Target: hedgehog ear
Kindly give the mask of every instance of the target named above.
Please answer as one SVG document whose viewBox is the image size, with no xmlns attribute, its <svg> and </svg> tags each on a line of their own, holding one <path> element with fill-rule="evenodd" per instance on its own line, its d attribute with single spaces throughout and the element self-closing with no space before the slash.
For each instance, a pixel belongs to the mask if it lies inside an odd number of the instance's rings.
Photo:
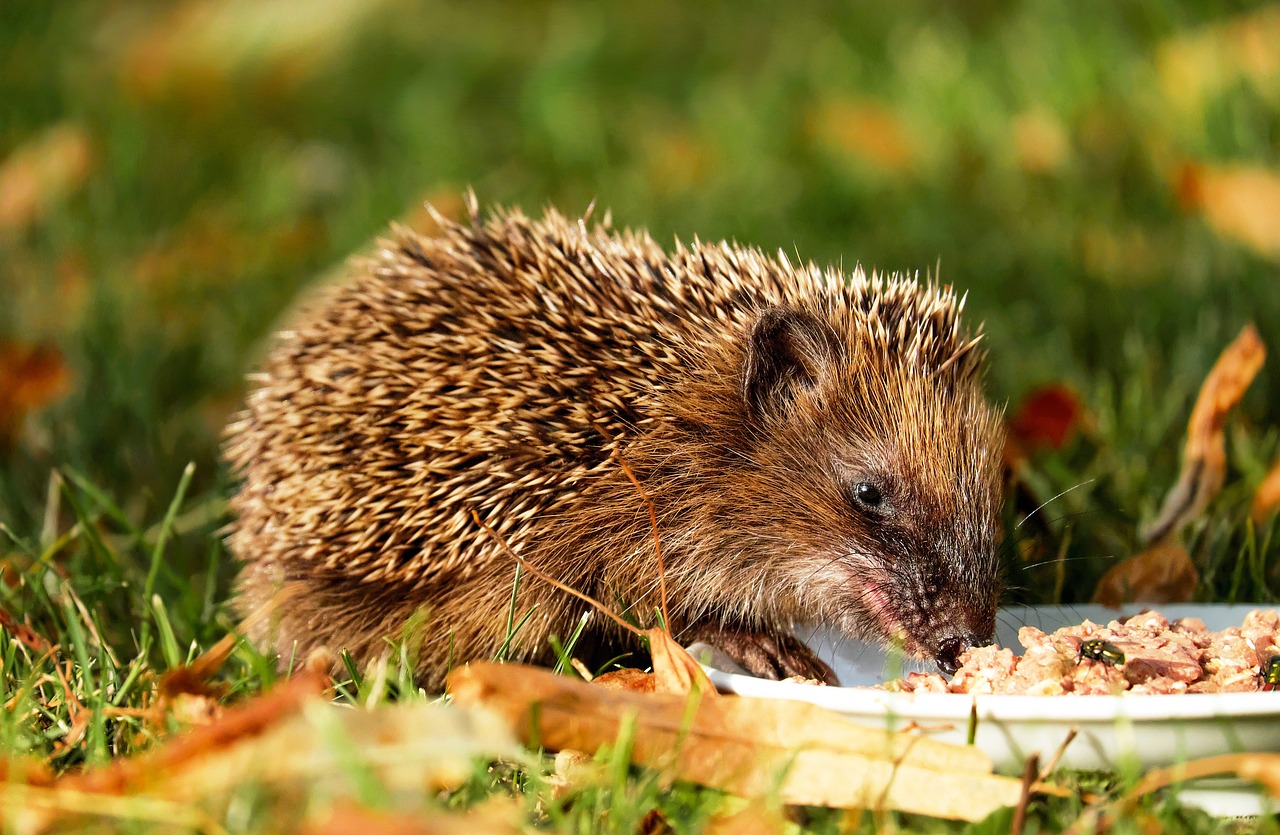
<svg viewBox="0 0 1280 835">
<path fill-rule="evenodd" d="M 748 412 L 753 418 L 780 417 L 801 390 L 815 386 L 828 369 L 837 362 L 841 352 L 840 343 L 828 324 L 812 314 L 792 307 L 776 306 L 764 310 L 751 328 L 748 340 L 743 377 L 743 396 Z"/>
</svg>

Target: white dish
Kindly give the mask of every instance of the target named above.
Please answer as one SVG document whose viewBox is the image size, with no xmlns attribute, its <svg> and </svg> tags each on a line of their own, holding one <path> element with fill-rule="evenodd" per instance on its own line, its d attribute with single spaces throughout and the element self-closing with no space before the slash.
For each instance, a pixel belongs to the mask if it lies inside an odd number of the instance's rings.
<svg viewBox="0 0 1280 835">
<path fill-rule="evenodd" d="M 923 664 L 891 658 L 878 646 L 838 638 L 829 630 L 815 629 L 801 633 L 818 655 L 831 664 L 845 687 L 826 687 L 766 680 L 712 670 L 711 678 L 721 690 L 744 695 L 801 700 L 821 705 L 864 723 L 895 729 L 911 726 L 937 739 L 964 745 L 972 711 L 977 711 L 976 744 L 990 755 L 998 771 L 1019 774 L 1027 757 L 1038 752 L 1042 764 L 1056 753 L 1073 728 L 1078 736 L 1063 752 L 1060 767 L 1085 770 L 1143 771 L 1190 759 L 1233 752 L 1280 751 L 1280 692 L 1209 694 L 1093 696 L 1037 696 L 891 693 L 862 687 L 898 677 L 909 669 L 930 669 Z M 1001 645 L 1018 648 L 1017 629 L 1031 624 L 1047 632 L 1088 619 L 1100 623 L 1154 607 L 1170 618 L 1199 617 L 1212 631 L 1238 625 L 1256 605 L 1133 605 L 1117 611 L 1096 605 L 1021 607 L 1001 610 L 997 640 Z M 1218 815 L 1252 815 L 1267 811 L 1264 800 L 1249 783 L 1221 780 L 1189 787 L 1182 798 Z"/>
</svg>

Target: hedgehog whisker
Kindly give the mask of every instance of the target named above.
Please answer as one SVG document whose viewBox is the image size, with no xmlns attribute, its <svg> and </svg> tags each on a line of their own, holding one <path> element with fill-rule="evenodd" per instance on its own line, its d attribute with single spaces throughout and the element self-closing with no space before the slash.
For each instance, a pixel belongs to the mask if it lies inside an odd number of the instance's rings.
<svg viewBox="0 0 1280 835">
<path fill-rule="evenodd" d="M 1039 506 L 1029 513 L 1015 526 L 1015 531 L 1019 528 L 1034 515 L 1052 502 L 1081 487 L 1093 483 L 1097 479 L 1088 479 L 1064 490 L 1044 502 Z"/>
<path fill-rule="evenodd" d="M 1052 558 L 1020 567 L 1021 571 L 1029 571 L 1042 566 L 1058 563 L 1064 564 L 1071 562 L 1086 561 L 1100 558 L 1080 556 L 1078 557 Z M 1104 557 L 1100 559 L 1108 559 L 1112 557 Z"/>
</svg>

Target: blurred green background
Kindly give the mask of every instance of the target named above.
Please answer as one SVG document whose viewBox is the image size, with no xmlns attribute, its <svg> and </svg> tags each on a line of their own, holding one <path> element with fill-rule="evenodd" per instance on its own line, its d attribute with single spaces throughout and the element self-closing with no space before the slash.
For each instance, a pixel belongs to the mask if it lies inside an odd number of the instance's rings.
<svg viewBox="0 0 1280 835">
<path fill-rule="evenodd" d="M 482 201 L 581 212 L 594 199 L 621 226 L 645 226 L 658 238 L 729 238 L 818 261 L 933 272 L 968 292 L 970 317 L 987 323 L 993 397 L 1015 404 L 1034 387 L 1062 381 L 1081 397 L 1084 428 L 1065 448 L 1040 454 L 1027 469 L 1032 494 L 1040 499 L 1087 480 L 1045 516 L 1038 545 L 1009 551 L 1030 566 L 1057 555 L 1059 577 L 1014 572 L 1023 596 L 1081 598 L 1112 559 L 1134 551 L 1136 524 L 1152 516 L 1175 473 L 1191 399 L 1218 351 L 1251 319 L 1268 340 L 1280 324 L 1280 7 L 1156 1 L 811 4 L 805 8 L 748 0 L 730 3 L 413 2 L 409 0 L 14 2 L 0 4 L 0 521 L 35 553 L 68 525 L 49 485 L 53 469 L 77 476 L 116 504 L 104 526 L 158 522 L 188 461 L 197 464 L 183 524 L 167 558 L 176 567 L 217 564 L 226 477 L 217 466 L 217 439 L 276 320 L 304 287 L 360 250 L 393 219 L 429 229 L 424 199 L 455 215 L 469 186 Z M 1217 517 L 1193 533 L 1200 560 L 1233 559 L 1251 534 L 1244 522 L 1248 496 L 1280 449 L 1280 363 L 1270 364 L 1231 423 L 1232 473 Z M 222 595 L 229 567 L 211 571 L 201 600 Z"/>
</svg>

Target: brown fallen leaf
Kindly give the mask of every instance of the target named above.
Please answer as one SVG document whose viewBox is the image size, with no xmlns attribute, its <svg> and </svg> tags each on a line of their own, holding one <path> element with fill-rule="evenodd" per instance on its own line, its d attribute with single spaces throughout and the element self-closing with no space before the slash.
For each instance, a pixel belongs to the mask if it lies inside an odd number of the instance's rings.
<svg viewBox="0 0 1280 835">
<path fill-rule="evenodd" d="M 1226 473 L 1225 439 L 1223 429 L 1228 411 L 1240 400 L 1265 361 L 1266 351 L 1254 325 L 1245 326 L 1233 341 L 1222 353 L 1203 383 L 1190 417 L 1181 473 L 1166 498 L 1159 514 L 1143 533 L 1143 540 L 1149 545 L 1170 536 L 1183 526 L 1198 517 L 1221 489 Z"/>
<path fill-rule="evenodd" d="M 753 799 L 774 792 L 786 804 L 899 810 L 952 819 L 979 820 L 997 808 L 1018 804 L 1023 789 L 1020 780 L 992 775 L 990 759 L 976 748 L 950 745 L 925 738 L 861 726 L 834 713 L 805 702 L 737 697 L 708 698 L 610 691 L 528 666 L 478 663 L 455 670 L 448 678 L 448 690 L 457 704 L 485 706 L 504 716 L 515 732 L 550 749 L 597 750 L 601 745 L 615 743 L 623 726 L 635 727 L 628 749 L 633 763 L 670 770 L 671 775 Z"/>
<path fill-rule="evenodd" d="M 477 760 L 503 760 L 532 767 L 528 754 L 520 749 L 503 720 L 487 711 L 466 710 L 439 702 L 394 704 L 371 710 L 352 710 L 315 697 L 304 700 L 290 720 L 278 723 L 263 733 L 186 762 L 144 787 L 147 796 L 180 799 L 224 796 L 249 782 L 274 786 L 291 793 L 304 787 L 316 796 L 337 799 L 352 792 L 351 776 L 353 769 L 365 769 L 389 792 L 435 793 L 457 789 L 474 775 Z"/>
<path fill-rule="evenodd" d="M 315 831 L 482 833 L 510 833 L 520 810 L 515 803 L 485 803 L 465 815 L 444 814 L 428 801 L 438 792 L 456 789 L 474 775 L 477 761 L 499 760 L 534 767 L 499 717 L 480 711 L 467 711 L 441 703 L 404 703 L 367 711 L 334 706 L 315 693 L 313 678 L 309 694 L 284 685 L 251 703 L 252 722 L 241 721 L 233 707 L 219 724 L 237 726 L 208 745 L 209 728 L 200 728 L 139 757 L 80 774 L 54 779 L 10 769 L 0 790 L 0 819 L 7 824 L 20 819 L 26 832 L 69 829 L 86 817 L 163 821 L 171 831 L 215 831 L 203 809 L 224 804 L 248 783 L 258 787 L 257 801 L 267 806 L 286 806 L 292 813 L 307 797 L 350 810 L 361 826 L 327 826 L 332 822 L 318 817 Z M 420 806 L 398 802 L 396 808 L 404 817 L 359 817 L 352 769 L 397 798 L 421 798 Z M 287 712 L 271 696 L 289 689 Z M 263 700 L 276 702 L 269 711 L 259 709 Z M 188 745 L 188 737 L 204 737 L 202 744 Z M 421 830 L 398 828 L 412 824 L 427 827 Z"/>
<path fill-rule="evenodd" d="M 654 674 L 633 668 L 622 668 L 605 673 L 595 677 L 590 681 L 593 685 L 608 689 L 635 692 L 660 692 Z"/>
<path fill-rule="evenodd" d="M 11 635 L 23 645 L 34 652 L 41 653 L 50 651 L 51 647 L 49 641 L 28 627 L 16 621 L 8 611 L 0 606 L 0 627 Z"/>
<path fill-rule="evenodd" d="M 158 687 L 158 697 L 153 715 L 159 720 L 154 723 L 158 725 L 170 715 L 186 726 L 212 724 L 223 712 L 220 701 L 226 690 L 226 685 L 219 683 L 210 683 L 210 679 L 225 662 L 235 645 L 237 638 L 236 634 L 229 634 L 188 665 L 171 670 L 162 675 Z"/>
<path fill-rule="evenodd" d="M 1256 490 L 1252 501 L 1251 516 L 1256 525 L 1261 525 L 1280 508 L 1280 459 L 1273 466 Z"/>
<path fill-rule="evenodd" d="M 188 762 L 214 753 L 242 740 L 259 735 L 297 713 L 305 702 L 321 694 L 329 684 L 330 659 L 314 655 L 301 672 L 263 695 L 226 710 L 218 721 L 189 730 L 156 749 L 133 758 L 117 760 L 105 767 L 72 774 L 59 781 L 57 786 L 75 791 L 115 793 L 138 790 L 155 781 L 165 779 Z"/>
<path fill-rule="evenodd" d="M 660 809 L 655 808 L 648 811 L 637 827 L 637 835 L 666 835 L 672 831 L 669 821 Z"/>
<path fill-rule="evenodd" d="M 1219 235 L 1243 245 L 1256 254 L 1273 259 L 1280 259 L 1280 171 L 1259 167 L 1235 166 L 1213 166 L 1188 163 L 1178 173 L 1176 187 L 1183 205 L 1200 213 L 1209 227 Z"/>
<path fill-rule="evenodd" d="M 51 404 L 68 391 L 71 375 L 60 351 L 51 345 L 31 345 L 0 341 L 0 451 L 12 447 L 16 442 L 27 414 Z"/>
<path fill-rule="evenodd" d="M 1112 607 L 1116 607 L 1129 602 L 1160 603 L 1187 602 L 1192 600 L 1198 580 L 1198 571 L 1185 548 L 1175 543 L 1161 543 L 1128 558 L 1111 568 L 1099 581 L 1094 591 L 1093 602 Z"/>
</svg>

